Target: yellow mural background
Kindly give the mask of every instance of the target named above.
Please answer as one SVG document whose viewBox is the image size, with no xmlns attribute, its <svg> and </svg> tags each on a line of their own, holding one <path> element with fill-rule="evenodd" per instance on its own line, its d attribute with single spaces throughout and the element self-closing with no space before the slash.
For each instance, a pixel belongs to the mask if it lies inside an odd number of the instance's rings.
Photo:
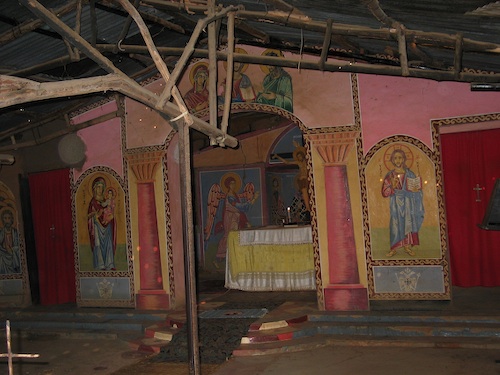
<svg viewBox="0 0 500 375">
<path fill-rule="evenodd" d="M 93 271 L 92 254 L 87 222 L 87 216 L 88 206 L 93 196 L 92 187 L 92 183 L 96 178 L 100 177 L 104 178 L 107 188 L 112 187 L 116 191 L 115 204 L 115 214 L 117 243 L 115 255 L 115 265 L 117 271 L 124 271 L 128 270 L 128 264 L 126 242 L 125 196 L 122 188 L 118 181 L 108 173 L 102 172 L 97 172 L 89 175 L 84 179 L 77 190 L 75 202 L 76 206 L 77 239 L 78 243 L 78 253 L 80 272 Z"/>
<path fill-rule="evenodd" d="M 417 248 L 415 258 L 441 258 L 441 252 L 439 222 L 439 214 L 436 184 L 435 165 L 424 152 L 412 144 L 404 142 L 396 142 L 383 147 L 375 153 L 368 163 L 365 173 L 366 179 L 372 255 L 374 259 L 383 259 L 387 258 L 385 254 L 390 250 L 389 229 L 390 212 L 389 207 L 389 199 L 382 196 L 381 192 L 383 180 L 388 171 L 387 155 L 391 153 L 394 148 L 403 148 L 406 154 L 412 154 L 412 160 L 407 162 L 408 167 L 417 175 L 422 178 L 423 201 L 425 213 L 421 229 L 419 232 L 420 244 Z M 390 259 L 407 258 L 411 256 L 402 253 Z"/>
</svg>

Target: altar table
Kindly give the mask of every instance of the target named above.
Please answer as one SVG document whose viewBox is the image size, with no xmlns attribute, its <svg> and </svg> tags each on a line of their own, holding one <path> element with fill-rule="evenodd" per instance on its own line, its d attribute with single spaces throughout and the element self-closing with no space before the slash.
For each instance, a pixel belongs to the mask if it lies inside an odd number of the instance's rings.
<svg viewBox="0 0 500 375">
<path fill-rule="evenodd" d="M 226 262 L 225 288 L 236 289 L 247 291 L 277 291 L 316 290 L 311 226 L 299 226 L 297 227 L 268 227 L 256 229 L 249 229 L 230 232 L 228 236 L 228 248 Z"/>
</svg>

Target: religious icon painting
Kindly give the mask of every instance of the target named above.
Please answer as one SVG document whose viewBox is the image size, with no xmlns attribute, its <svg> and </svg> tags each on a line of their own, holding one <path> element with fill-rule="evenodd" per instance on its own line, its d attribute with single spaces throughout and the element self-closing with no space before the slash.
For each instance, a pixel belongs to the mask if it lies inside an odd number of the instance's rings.
<svg viewBox="0 0 500 375">
<path fill-rule="evenodd" d="M 208 63 L 204 61 L 200 61 L 193 65 L 189 73 L 189 77 L 191 84 L 191 88 L 184 95 L 184 99 L 191 113 L 198 112 L 209 107 L 209 92 L 208 88 L 209 68 Z"/>
<path fill-rule="evenodd" d="M 24 253 L 18 227 L 18 215 L 16 201 L 14 196 L 11 191 L 4 183 L 0 182 L 0 276 L 21 274 L 23 270 L 24 257 Z"/>
<path fill-rule="evenodd" d="M 78 235 L 78 255 L 80 272 L 101 271 L 107 271 L 111 272 L 128 270 L 128 261 L 126 239 L 125 198 L 123 190 L 116 178 L 110 174 L 101 171 L 87 175 L 80 184 L 76 195 Z"/>
<path fill-rule="evenodd" d="M 438 196 L 436 188 L 436 169 L 434 163 L 428 155 L 415 145 L 408 142 L 392 142 L 378 149 L 369 160 L 365 172 L 366 178 L 371 248 L 371 255 L 373 259 L 436 259 L 442 257 Z"/>
<path fill-rule="evenodd" d="M 270 105 L 282 108 L 293 113 L 293 88 L 291 75 L 280 66 L 266 65 L 261 65 L 261 70 L 266 74 L 262 82 L 262 90 L 257 93 L 256 102 L 261 104 Z M 280 50 L 268 49 L 262 53 L 263 56 L 281 58 L 285 57 Z"/>
<path fill-rule="evenodd" d="M 233 71 L 232 84 L 227 82 L 225 77 L 219 85 L 219 90 L 218 98 L 219 104 L 223 104 L 226 96 L 226 91 L 228 91 L 228 87 L 232 86 L 231 93 L 231 103 L 248 103 L 255 102 L 256 96 L 256 92 L 250 77 L 245 73 L 250 64 L 233 61 Z M 236 47 L 233 52 L 240 54 L 249 54 L 246 50 L 242 48 Z M 222 65 L 227 72 L 227 62 L 223 61 Z"/>
<path fill-rule="evenodd" d="M 262 188 L 262 171 L 259 167 L 246 169 L 200 171 L 199 177 L 201 209 L 200 211 L 203 234 L 202 247 L 198 252 L 206 268 L 217 270 L 224 272 L 227 247 L 227 240 L 229 232 L 263 225 Z"/>
</svg>

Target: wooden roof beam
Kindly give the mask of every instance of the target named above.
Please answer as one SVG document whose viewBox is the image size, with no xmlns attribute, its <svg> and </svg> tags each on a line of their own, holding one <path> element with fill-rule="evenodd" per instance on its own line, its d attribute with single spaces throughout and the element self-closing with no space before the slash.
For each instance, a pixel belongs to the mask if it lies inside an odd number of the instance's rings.
<svg viewBox="0 0 500 375">
<path fill-rule="evenodd" d="M 242 10 L 236 13 L 236 17 L 242 19 L 250 19 L 265 22 L 272 22 L 289 27 L 306 30 L 313 31 L 324 34 L 327 26 L 326 22 L 307 19 L 296 17 L 287 17 L 287 14 L 277 12 L 267 13 Z M 334 23 L 332 29 L 332 35 L 354 36 L 363 39 L 394 40 L 398 31 L 394 28 L 384 28 L 376 29 L 362 26 Z M 418 44 L 451 49 L 455 49 L 455 36 L 449 34 L 434 32 L 428 32 L 406 29 L 405 32 L 406 38 L 413 40 Z M 476 41 L 468 38 L 464 38 L 464 51 L 492 53 L 496 54 L 500 54 L 500 45 L 493 43 Z"/>
<path fill-rule="evenodd" d="M 136 8 L 126 0 L 117 0 L 131 16 L 134 20 L 139 28 L 150 54 L 165 82 L 168 82 L 170 78 L 170 73 L 166 65 L 158 51 L 154 43 L 147 26 L 142 19 Z M 192 117 L 189 113 L 188 109 L 177 87 L 178 86 L 172 86 L 172 94 L 177 105 L 180 109 L 185 121 L 188 125 L 192 125 L 193 122 Z M 158 106 L 162 106 L 166 103 L 161 100 L 158 101 Z"/>
<path fill-rule="evenodd" d="M 161 114 L 171 117 L 176 117 L 182 114 L 177 106 L 169 101 L 164 107 L 159 109 L 157 97 L 153 92 L 143 88 L 137 88 L 138 84 L 131 80 L 124 80 L 121 75 L 111 73 L 105 76 L 79 79 L 60 82 L 51 82 L 41 83 L 22 78 L 0 75 L 0 108 L 4 108 L 24 103 L 49 99 L 83 95 L 113 91 L 121 93 L 130 98 L 138 101 L 156 110 Z M 202 133 L 215 138 L 224 139 L 225 146 L 236 147 L 238 142 L 234 137 L 227 135 L 223 135 L 219 129 L 214 129 L 201 119 L 193 116 L 193 123 L 192 128 Z"/>
<path fill-rule="evenodd" d="M 26 21 L 21 24 L 16 26 L 0 35 L 0 46 L 8 43 L 12 41 L 17 39 L 25 34 L 33 31 L 37 29 L 45 24 L 43 20 L 38 18 Z M 58 16 L 66 14 L 74 10 L 77 6 L 77 4 L 81 1 L 77 0 L 78 1 L 71 1 L 64 5 L 51 11 Z"/>
<path fill-rule="evenodd" d="M 401 76 L 401 68 L 396 66 L 390 66 L 378 64 L 373 64 L 354 62 L 350 61 L 345 63 L 334 62 L 326 62 L 324 68 L 325 71 L 339 72 L 338 71 L 354 73 L 375 74 L 394 76 Z M 234 53 L 234 61 L 245 63 L 263 65 L 272 65 L 297 69 L 299 68 L 309 70 L 320 70 L 318 62 L 303 60 L 280 58 L 275 58 L 267 56 L 259 56 Z M 440 81 L 457 81 L 454 76 L 453 72 L 446 70 L 419 69 L 409 67 L 409 72 L 411 77 L 425 78 Z M 493 83 L 500 82 L 500 74 L 480 73 L 463 73 L 460 77 L 459 82 L 488 82 Z M 185 49 L 176 47 L 157 47 L 161 54 L 172 56 L 180 56 Z M 121 45 L 126 52 L 133 53 L 144 53 L 146 47 L 134 45 Z M 191 56 L 198 58 L 208 58 L 208 50 L 204 49 L 195 49 Z M 217 60 L 223 60 L 227 59 L 227 53 L 222 51 L 217 51 Z M 106 51 L 111 50 L 115 47 L 107 45 L 98 45 L 99 50 Z"/>
<path fill-rule="evenodd" d="M 177 32 L 181 34 L 186 34 L 186 30 L 179 25 L 144 11 L 140 11 L 142 10 L 136 6 L 136 8 L 143 19 L 157 24 L 167 29 Z M 121 12 L 124 10 L 116 6 L 116 2 L 108 0 L 102 0 L 99 5 L 101 9 L 106 9 L 106 8 Z M 125 34 L 122 38 L 123 39 L 125 38 Z"/>
<path fill-rule="evenodd" d="M 179 79 L 195 49 L 195 46 L 201 33 L 206 27 L 214 22 L 214 21 L 223 17 L 228 13 L 232 11 L 235 11 L 239 8 L 230 6 L 224 9 L 223 10 L 205 18 L 199 20 L 191 35 L 190 39 L 186 45 L 182 50 L 182 54 L 170 76 L 170 80 L 166 82 L 164 89 L 159 99 L 161 103 L 168 101 L 173 87 Z"/>
<path fill-rule="evenodd" d="M 123 94 L 141 102 L 172 118 L 176 118 L 185 113 L 179 110 L 179 107 L 169 102 L 162 106 L 158 106 L 158 99 L 156 95 L 140 85 L 114 66 L 111 61 L 94 48 L 79 35 L 75 33 L 66 25 L 45 9 L 41 4 L 34 0 L 18 0 L 23 4 L 29 8 L 33 13 L 42 19 L 47 23 L 56 31 L 68 39 L 85 54 L 105 70 L 109 72 L 115 77 L 119 77 L 121 84 L 116 86 L 123 89 Z M 224 139 L 224 144 L 231 147 L 235 147 L 238 144 L 236 139 L 223 134 L 219 129 L 212 129 L 207 123 L 200 119 L 193 117 L 193 127 L 197 130 L 209 136 L 220 139 Z M 62 85 L 70 82 L 77 87 L 77 92 L 83 79 L 54 83 L 45 83 L 47 84 Z M 116 87 L 110 87 L 101 91 L 119 91 Z M 96 77 L 97 80 L 103 80 L 103 77 Z M 59 95 L 56 97 L 62 97 L 67 95 Z M 92 92 L 97 92 L 101 90 L 95 90 Z M 78 93 L 73 95 L 83 95 Z M 172 126 L 176 127 L 175 122 Z"/>
<path fill-rule="evenodd" d="M 270 42 L 270 36 L 266 33 L 252 26 L 240 19 L 235 19 L 235 28 L 250 35 L 255 37 L 256 39 L 262 43 L 267 44 Z"/>
</svg>

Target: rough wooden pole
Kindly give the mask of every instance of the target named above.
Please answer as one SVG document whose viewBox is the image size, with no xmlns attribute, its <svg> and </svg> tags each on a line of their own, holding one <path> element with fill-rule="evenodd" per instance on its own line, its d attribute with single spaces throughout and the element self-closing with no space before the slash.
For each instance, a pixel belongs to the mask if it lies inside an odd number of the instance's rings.
<svg viewBox="0 0 500 375">
<path fill-rule="evenodd" d="M 167 82 L 170 77 L 170 73 L 158 50 L 155 45 L 150 33 L 149 29 L 135 7 L 126 0 L 115 0 L 119 2 L 135 21 L 148 48 L 150 54 L 153 60 L 164 80 Z M 176 85 L 172 89 L 172 94 L 178 107 L 179 107 L 186 121 L 189 125 L 193 125 L 193 120 L 181 95 Z"/>
<path fill-rule="evenodd" d="M 234 13 L 229 13 L 228 18 L 227 30 L 228 32 L 228 48 L 226 76 L 225 93 L 223 115 L 221 123 L 221 130 L 223 134 L 227 133 L 228 126 L 229 116 L 231 105 L 232 97 L 233 79 L 234 59 L 233 61 L 235 43 L 234 36 L 234 29 L 235 17 Z"/>
<path fill-rule="evenodd" d="M 321 71 L 325 70 L 324 69 L 325 63 L 328 57 L 328 53 L 331 40 L 332 31 L 332 27 L 333 21 L 330 19 L 328 19 L 327 22 L 324 40 L 323 43 L 322 50 L 318 66 Z"/>
<path fill-rule="evenodd" d="M 405 29 L 403 25 L 399 24 L 397 26 L 397 35 L 399 51 L 399 56 L 402 73 L 403 74 L 401 75 L 406 77 L 410 75 L 408 64 L 407 51 L 406 46 L 406 42 Z"/>
<path fill-rule="evenodd" d="M 234 11 L 241 8 L 230 6 L 215 14 L 211 17 L 207 17 L 198 21 L 192 33 L 189 41 L 184 48 L 182 54 L 178 60 L 171 74 L 170 79 L 165 85 L 164 90 L 160 96 L 159 103 L 161 104 L 169 100 L 171 91 L 173 87 L 179 79 L 195 49 L 196 44 L 202 31 L 212 22 L 216 21 L 230 11 Z"/>
<path fill-rule="evenodd" d="M 463 35 L 462 33 L 458 33 L 456 37 L 456 43 L 454 61 L 454 67 L 455 77 L 457 80 L 460 76 L 460 74 L 462 69 L 463 41 Z"/>
<path fill-rule="evenodd" d="M 199 343 L 197 312 L 196 281 L 195 258 L 193 213 L 191 186 L 191 164 L 189 134 L 189 127 L 184 122 L 179 128 L 179 142 L 181 185 L 182 220 L 184 231 L 184 253 L 185 281 L 187 300 L 186 312 L 187 318 L 189 375 L 199 375 L 201 370 L 200 366 Z"/>
<path fill-rule="evenodd" d="M 208 86 L 209 94 L 209 124 L 215 128 L 217 128 L 217 61 L 217 43 L 216 26 L 215 22 L 211 22 L 208 26 L 208 43 L 209 65 L 209 88 Z M 208 15 L 212 17 L 215 13 L 215 0 L 208 0 Z M 211 137 L 210 142 L 211 145 L 217 145 L 217 140 Z"/>
<path fill-rule="evenodd" d="M 0 46 L 8 43 L 44 25 L 44 20 L 36 18 L 38 19 L 29 20 L 15 26 L 1 34 L 0 35 Z M 77 6 L 81 8 L 81 1 L 76 2 L 70 2 L 64 5 L 59 8 L 53 10 L 53 13 L 61 17 L 74 10 Z"/>
<path fill-rule="evenodd" d="M 129 79 L 123 79 L 122 75 L 108 74 L 109 75 L 61 82 L 54 82 L 40 83 L 25 79 L 15 77 L 0 75 L 0 108 L 3 108 L 32 101 L 37 101 L 47 99 L 69 96 L 78 96 L 91 93 L 115 91 L 119 92 L 130 98 L 134 99 L 156 110 L 177 129 L 177 126 L 171 117 L 177 117 L 180 121 L 183 117 L 181 112 L 180 114 L 179 108 L 169 101 L 163 107 L 159 108 L 157 104 L 158 97 L 152 92 L 142 87 L 135 82 Z M 236 147 L 239 141 L 235 138 L 224 134 L 218 128 L 214 128 L 197 117 L 193 116 L 194 123 L 191 127 L 210 137 L 218 139 L 227 146 L 232 147 Z M 1 95 L 5 93 L 9 93 L 9 95 Z"/>
</svg>

